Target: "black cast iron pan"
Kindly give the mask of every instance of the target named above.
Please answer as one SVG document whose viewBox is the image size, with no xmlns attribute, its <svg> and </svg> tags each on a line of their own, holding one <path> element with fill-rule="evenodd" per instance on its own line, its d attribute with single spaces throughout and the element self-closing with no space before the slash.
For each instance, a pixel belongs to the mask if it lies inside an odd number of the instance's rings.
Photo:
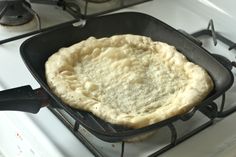
<svg viewBox="0 0 236 157">
<path fill-rule="evenodd" d="M 41 106 L 44 106 L 50 104 L 56 104 L 56 106 L 64 110 L 74 118 L 76 119 L 79 124 L 86 128 L 92 133 L 101 139 L 109 142 L 120 141 L 132 136 L 149 131 L 168 124 L 181 118 L 182 115 L 176 116 L 161 122 L 139 129 L 132 129 L 110 124 L 92 115 L 91 113 L 70 108 L 69 106 L 65 104 L 57 97 L 52 93 L 47 84 L 45 78 L 45 72 L 44 65 L 49 56 L 62 47 L 66 47 L 92 36 L 99 38 L 103 37 L 107 37 L 118 34 L 134 34 L 148 36 L 152 38 L 153 40 L 165 42 L 176 47 L 180 51 L 190 60 L 195 63 L 200 65 L 205 68 L 214 80 L 215 87 L 213 91 L 203 102 L 193 109 L 194 112 L 201 107 L 210 103 L 218 97 L 228 89 L 229 89 L 233 82 L 233 78 L 232 73 L 221 64 L 211 55 L 204 49 L 173 28 L 162 22 L 146 14 L 131 12 L 126 12 L 91 18 L 87 20 L 85 25 L 82 27 L 78 27 L 73 24 L 68 25 L 64 27 L 59 27 L 55 30 L 37 35 L 26 40 L 20 47 L 20 52 L 23 60 L 32 74 L 41 86 L 41 89 L 32 90 L 29 86 L 3 91 L 0 95 L 0 108 L 6 110 L 12 109 L 37 113 Z"/>
</svg>

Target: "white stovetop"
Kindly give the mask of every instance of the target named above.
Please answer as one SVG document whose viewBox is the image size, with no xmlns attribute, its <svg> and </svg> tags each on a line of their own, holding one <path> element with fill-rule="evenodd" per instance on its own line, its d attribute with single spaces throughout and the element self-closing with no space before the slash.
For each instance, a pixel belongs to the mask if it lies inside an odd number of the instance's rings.
<svg viewBox="0 0 236 157">
<path fill-rule="evenodd" d="M 47 108 L 43 108 L 39 113 L 35 115 L 18 112 L 0 112 L 0 156 L 23 156 L 27 157 L 36 156 L 65 156 L 69 157 L 80 156 L 93 156 L 61 123 Z M 209 19 L 213 17 L 216 29 L 236 42 L 236 31 L 232 28 L 236 28 L 236 10 L 234 9 L 235 3 L 233 0 L 227 0 L 223 1 L 217 0 L 155 0 L 123 10 L 121 11 L 138 11 L 146 13 L 156 17 L 174 27 L 183 29 L 190 33 L 206 27 Z M 236 113 L 218 121 L 213 125 L 207 129 L 196 135 L 187 141 L 180 144 L 173 149 L 161 155 L 164 157 L 174 157 L 178 156 L 187 157 L 196 157 L 200 156 L 205 157 L 232 157 L 236 155 L 236 125 L 234 125 L 236 118 Z M 34 88 L 40 87 L 26 68 L 19 55 L 19 46 L 25 39 L 15 41 L 0 46 L 0 89 L 4 89 L 16 87 L 29 84 Z M 70 15 L 62 13 L 58 8 L 55 12 L 47 7 L 40 13 L 43 20 L 47 21 L 46 24 L 53 23 L 54 21 L 50 19 L 55 17 L 55 23 L 70 19 Z M 0 37 L 11 34 L 7 31 L 3 31 L 0 27 Z M 232 59 L 234 59 L 235 50 L 226 54 Z M 233 99 L 236 92 L 234 87 L 231 91 L 231 96 Z M 46 7 L 40 5 L 39 9 Z M 235 102 L 231 98 L 230 103 Z"/>
</svg>

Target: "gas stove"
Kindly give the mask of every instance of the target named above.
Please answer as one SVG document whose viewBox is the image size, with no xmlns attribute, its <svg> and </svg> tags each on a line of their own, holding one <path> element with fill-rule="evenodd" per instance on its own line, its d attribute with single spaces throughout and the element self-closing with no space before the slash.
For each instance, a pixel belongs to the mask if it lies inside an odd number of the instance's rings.
<svg viewBox="0 0 236 157">
<path fill-rule="evenodd" d="M 93 156 L 155 156 L 157 155 L 165 157 L 180 156 L 220 156 L 234 156 L 236 153 L 235 149 L 236 145 L 236 128 L 234 124 L 236 117 L 235 111 L 236 101 L 234 97 L 236 93 L 235 82 L 232 87 L 212 104 L 208 105 L 213 109 L 208 109 L 196 112 L 191 118 L 174 123 L 160 129 L 152 137 L 140 142 L 130 143 L 123 142 L 111 143 L 100 140 L 78 125 L 74 119 L 61 110 L 50 108 L 42 108 L 38 114 L 31 114 L 12 111 L 0 111 L 0 128 L 2 131 L 0 145 L 0 155 L 4 156 Z M 200 44 L 211 53 L 221 55 L 228 59 L 217 58 L 236 76 L 236 72 L 234 64 L 236 53 L 235 45 L 236 37 L 236 31 L 234 30 L 236 23 L 236 12 L 233 7 L 234 2 L 231 0 L 227 0 L 223 2 L 219 0 L 191 0 L 187 1 L 181 0 L 174 1 L 168 0 L 155 0 L 114 11 L 116 12 L 133 11 L 146 13 L 159 19 L 184 33 L 198 44 Z M 6 89 L 30 84 L 34 88 L 38 88 L 39 86 L 27 69 L 21 59 L 19 52 L 19 47 L 24 40 L 29 37 L 19 39 L 0 45 L 0 85 L 1 89 Z M 42 29 L 68 22 L 76 18 L 56 5 L 49 5 L 32 3 L 31 7 L 37 13 L 40 18 Z M 32 20 L 30 23 L 16 27 L 12 27 L 0 26 L 0 36 L 1 40 L 38 30 L 37 20 Z M 91 7 L 96 4 L 94 2 Z M 217 110 L 213 110 L 216 106 Z"/>
</svg>

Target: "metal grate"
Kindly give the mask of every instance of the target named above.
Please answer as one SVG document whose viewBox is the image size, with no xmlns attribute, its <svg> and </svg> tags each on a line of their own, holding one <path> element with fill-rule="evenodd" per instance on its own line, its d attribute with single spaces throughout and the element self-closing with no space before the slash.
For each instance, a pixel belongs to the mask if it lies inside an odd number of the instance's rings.
<svg viewBox="0 0 236 157">
<path fill-rule="evenodd" d="M 212 37 L 213 42 L 215 46 L 217 46 L 217 42 L 218 40 L 227 45 L 228 45 L 228 51 L 230 51 L 233 49 L 235 49 L 236 51 L 236 43 L 230 40 L 215 30 L 214 23 L 212 19 L 211 19 L 208 24 L 207 28 L 196 32 L 191 35 L 199 42 L 198 38 L 202 36 L 207 36 Z M 226 97 L 225 92 L 222 96 L 220 107 L 217 113 L 217 117 L 221 117 L 219 118 L 225 117 L 236 111 L 236 106 L 230 107 L 232 108 L 225 109 L 225 101 Z M 221 58 L 215 58 L 218 60 L 225 66 L 230 70 L 234 67 L 236 67 L 236 65 L 234 61 L 232 62 L 223 57 L 219 57 Z"/>
<path fill-rule="evenodd" d="M 203 130 L 212 124 L 213 124 L 213 121 L 217 114 L 217 105 L 214 103 L 201 107 L 200 111 L 204 117 L 205 116 L 208 120 L 202 124 L 190 131 L 182 135 L 179 134 L 178 130 L 175 125 L 175 123 L 170 123 L 162 127 L 166 127 L 169 129 L 170 135 L 169 140 L 170 138 L 169 144 L 159 149 L 159 148 L 155 151 L 148 155 L 148 156 L 152 157 L 157 156 L 163 153 L 177 145 Z M 90 141 L 78 131 L 80 127 L 80 124 L 74 119 L 67 114 L 64 110 L 52 108 L 48 107 L 68 128 L 94 155 L 99 157 L 103 157 L 103 154 L 95 147 L 91 141 Z M 126 142 L 122 141 L 121 142 L 121 151 L 120 149 L 121 157 L 125 154 L 125 146 Z M 190 119 L 192 118 L 190 117 L 187 119 L 178 120 L 184 123 Z M 115 131 L 115 128 L 114 130 L 113 126 L 111 130 Z M 99 122 L 97 124 L 101 125 L 99 123 Z M 96 119 L 95 122 L 93 123 L 96 123 Z"/>
</svg>

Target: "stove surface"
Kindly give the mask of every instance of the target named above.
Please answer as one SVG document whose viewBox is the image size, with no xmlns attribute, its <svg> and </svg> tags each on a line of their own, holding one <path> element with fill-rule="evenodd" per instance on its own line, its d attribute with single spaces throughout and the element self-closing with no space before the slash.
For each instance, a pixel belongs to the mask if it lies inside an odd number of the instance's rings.
<svg viewBox="0 0 236 157">
<path fill-rule="evenodd" d="M 60 7 L 52 5 L 38 4 L 36 4 L 32 3 L 31 6 L 32 9 L 37 13 L 40 18 L 41 27 L 42 29 L 45 28 L 59 24 L 70 21 L 70 20 L 74 19 L 69 13 L 65 11 Z M 22 25 L 16 26 L 10 26 L 0 25 L 0 40 L 6 39 L 12 37 L 26 33 L 34 31 L 39 30 L 38 26 L 39 24 L 35 16 L 34 19 L 29 22 Z"/>
<path fill-rule="evenodd" d="M 195 32 L 201 29 L 205 29 L 210 19 L 214 19 L 215 29 L 233 41 L 236 41 L 236 30 L 232 29 L 236 27 L 236 12 L 233 6 L 236 3 L 232 0 L 225 0 L 224 2 L 219 0 L 188 0 L 190 1 L 178 0 L 174 1 L 170 0 L 155 0 L 138 5 L 117 11 L 117 12 L 128 11 L 136 11 L 146 13 L 159 19 L 177 29 L 182 29 L 189 33 Z M 36 146 L 43 141 L 25 140 L 29 143 L 33 142 L 33 149 L 46 151 L 52 154 L 56 152 L 57 156 L 93 156 L 61 122 L 45 107 L 36 115 L 24 113 L 10 112 L 1 112 L 0 117 L 4 117 L 11 124 L 15 124 L 15 128 L 27 135 L 28 139 L 40 135 L 46 139 L 46 144 L 42 144 L 41 148 Z M 234 113 L 225 118 L 216 120 L 213 125 L 161 155 L 162 157 L 189 156 L 193 157 L 197 156 L 208 157 L 235 156 L 236 140 L 236 126 L 234 125 L 236 118 L 236 114 Z M 19 47 L 26 38 L 0 45 L 0 85 L 2 89 L 6 89 L 30 84 L 34 88 L 38 88 L 39 86 L 25 66 L 21 59 L 19 52 Z M 39 4 L 32 4 L 32 8 L 38 13 L 41 18 L 43 28 L 53 25 L 72 20 L 72 16 L 55 6 Z M 165 127 L 155 135 L 155 138 L 147 139 L 150 142 L 129 144 L 125 148 L 125 156 L 144 156 L 148 154 L 147 150 L 152 151 L 153 147 L 158 142 L 160 147 L 166 144 L 165 140 L 159 137 L 160 132 L 168 133 Z M 219 41 L 217 47 L 213 46 L 212 39 L 204 37 L 200 39 L 204 41 L 203 47 L 212 52 L 223 55 L 232 61 L 235 60 L 236 50 L 228 51 L 226 46 Z M 21 27 L 12 28 L 7 28 L 0 25 L 0 40 L 9 37 L 37 29 L 35 26 L 37 25 L 36 20 Z M 110 144 L 98 140 L 95 145 L 97 149 L 101 151 L 106 156 L 120 156 L 121 143 Z M 181 123 L 177 124 L 182 127 L 180 134 L 192 128 L 192 124 L 197 125 L 202 121 L 206 121 L 208 118 L 198 118 L 202 113 L 197 113 L 190 124 L 188 121 L 186 126 Z M 4 143 L 8 140 L 0 140 L 0 152 L 7 156 L 11 148 L 19 149 L 16 144 L 10 142 Z M 226 107 L 235 106 L 236 102 L 235 96 L 236 92 L 235 82 L 231 89 L 227 92 Z M 11 129 L 4 120 L 0 120 L 0 126 L 6 126 L 4 134 L 0 135 L 1 139 L 6 135 L 10 136 L 15 138 L 15 132 L 8 132 L 7 129 Z M 97 140 L 84 130 L 85 135 L 95 141 Z M 45 156 L 46 153 L 40 153 L 34 156 Z M 215 102 L 220 103 L 220 98 Z M 18 119 L 22 120 L 18 125 Z M 39 132 L 33 132 L 37 128 Z M 236 71 L 233 69 L 234 76 Z M 14 154 L 9 155 L 14 157 Z"/>
</svg>

